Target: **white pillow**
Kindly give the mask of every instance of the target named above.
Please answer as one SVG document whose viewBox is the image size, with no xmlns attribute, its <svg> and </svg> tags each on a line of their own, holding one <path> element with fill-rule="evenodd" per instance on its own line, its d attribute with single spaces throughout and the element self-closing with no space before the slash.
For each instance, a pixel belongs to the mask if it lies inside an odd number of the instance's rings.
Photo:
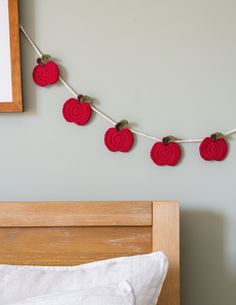
<svg viewBox="0 0 236 305">
<path fill-rule="evenodd" d="M 68 293 L 63 293 L 51 295 L 46 295 L 23 300 L 11 305 L 135 305 L 135 298 L 130 285 L 126 282 L 123 282 L 118 285 L 109 287 L 96 287 Z"/>
<path fill-rule="evenodd" d="M 19 301 L 23 299 L 48 294 L 54 294 L 101 286 L 109 286 L 124 281 L 128 281 L 133 288 L 136 299 L 136 305 L 156 305 L 163 283 L 167 273 L 168 265 L 167 257 L 161 252 L 158 252 L 150 254 L 112 259 L 71 267 L 50 267 L 28 266 L 22 266 L 0 265 L 0 305 L 4 305 Z"/>
</svg>

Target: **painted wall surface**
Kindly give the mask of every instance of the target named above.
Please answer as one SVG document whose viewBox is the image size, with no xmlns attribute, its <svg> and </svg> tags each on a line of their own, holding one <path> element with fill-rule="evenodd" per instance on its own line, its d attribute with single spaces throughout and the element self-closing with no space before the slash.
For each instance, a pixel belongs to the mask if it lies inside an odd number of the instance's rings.
<svg viewBox="0 0 236 305">
<path fill-rule="evenodd" d="M 218 130 L 225 131 L 236 127 L 235 115 L 236 111 L 236 0 L 70 0 L 66 1 L 48 0 L 20 0 L 20 14 L 22 23 L 44 52 L 53 55 L 61 65 L 64 77 L 77 89 L 97 98 L 96 105 L 116 120 L 127 118 L 138 130 L 162 136 L 172 134 L 178 137 L 203 137 Z M 25 112 L 21 114 L 0 114 L 0 201 L 55 200 L 136 200 L 175 199 L 181 201 L 182 273 L 182 305 L 235 305 L 236 293 L 236 192 L 235 188 L 236 170 L 236 136 L 232 137 L 229 156 L 226 161 L 218 164 L 205 162 L 199 158 L 197 144 L 184 145 L 184 158 L 181 164 L 174 168 L 161 168 L 154 165 L 149 158 L 149 151 L 153 142 L 144 138 L 137 138 L 135 149 L 127 154 L 112 154 L 103 146 L 103 134 L 110 124 L 95 115 L 90 125 L 83 128 L 65 122 L 61 115 L 61 108 L 65 100 L 71 96 L 61 84 L 49 89 L 37 88 L 32 81 L 31 74 L 37 56 L 22 35 L 23 83 Z"/>
</svg>

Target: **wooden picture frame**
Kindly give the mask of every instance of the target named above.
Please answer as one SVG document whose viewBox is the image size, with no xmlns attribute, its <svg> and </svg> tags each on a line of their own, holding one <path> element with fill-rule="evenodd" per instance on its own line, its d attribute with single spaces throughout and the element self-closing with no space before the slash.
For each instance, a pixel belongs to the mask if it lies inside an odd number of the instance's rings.
<svg viewBox="0 0 236 305">
<path fill-rule="evenodd" d="M 18 0 L 0 0 L 0 9 L 3 12 L 0 12 L 1 21 L 0 34 L 3 30 L 2 40 L 0 46 L 0 51 L 2 46 L 3 53 L 0 52 L 0 56 L 2 55 L 2 61 L 0 58 L 0 68 L 2 75 L 0 75 L 0 112 L 23 112 L 22 96 L 21 75 L 20 50 L 19 23 Z"/>
</svg>

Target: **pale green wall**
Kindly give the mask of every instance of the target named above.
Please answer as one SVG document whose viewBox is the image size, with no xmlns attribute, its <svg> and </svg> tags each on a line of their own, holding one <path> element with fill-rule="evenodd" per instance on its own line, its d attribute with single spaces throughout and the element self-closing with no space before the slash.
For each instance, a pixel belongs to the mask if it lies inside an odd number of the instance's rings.
<svg viewBox="0 0 236 305">
<path fill-rule="evenodd" d="M 117 120 L 126 118 L 142 131 L 162 136 L 172 134 L 181 137 L 202 137 L 219 129 L 225 131 L 236 127 L 235 113 L 236 109 L 236 0 L 70 0 L 66 1 L 50 0 L 20 0 L 21 22 L 44 51 L 55 56 L 63 67 L 63 74 L 75 88 L 98 98 L 96 105 Z M 226 161 L 218 164 L 202 162 L 198 154 L 198 145 L 184 145 L 185 155 L 182 164 L 175 168 L 158 168 L 148 159 L 152 141 L 138 137 L 136 148 L 131 153 L 122 155 L 109 153 L 103 145 L 103 133 L 109 126 L 106 121 L 96 116 L 88 126 L 83 128 L 68 124 L 62 119 L 61 112 L 62 103 L 71 96 L 61 85 L 48 89 L 37 89 L 30 78 L 36 55 L 22 36 L 23 75 L 25 114 L 0 114 L 0 200 L 117 200 L 176 199 L 181 201 L 182 211 L 181 223 L 182 233 L 182 305 L 231 305 L 236 303 L 236 193 L 235 189 L 236 167 L 236 137 L 232 137 L 230 153 Z"/>
</svg>

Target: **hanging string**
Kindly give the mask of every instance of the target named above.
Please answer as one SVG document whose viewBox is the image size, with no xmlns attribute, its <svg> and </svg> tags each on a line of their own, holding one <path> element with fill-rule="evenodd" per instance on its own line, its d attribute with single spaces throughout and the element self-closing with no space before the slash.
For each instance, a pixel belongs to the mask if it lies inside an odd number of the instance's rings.
<svg viewBox="0 0 236 305">
<path fill-rule="evenodd" d="M 27 39 L 38 55 L 42 58 L 43 54 L 36 44 L 33 41 L 22 25 L 20 25 L 20 29 Z M 92 108 L 94 112 L 95 112 L 102 117 L 107 121 L 113 125 L 115 126 L 118 123 L 107 115 L 105 114 L 96 107 L 93 105 L 91 105 Z M 158 141 L 162 141 L 162 139 L 155 136 L 149 135 L 133 129 L 130 129 L 134 134 L 148 138 L 152 140 Z M 78 97 L 79 93 L 77 92 L 60 76 L 59 79 L 61 82 L 73 96 Z M 174 142 L 179 143 L 197 143 L 202 142 L 203 139 L 178 139 Z M 236 129 L 233 129 L 223 134 L 226 138 L 236 133 Z"/>
</svg>

